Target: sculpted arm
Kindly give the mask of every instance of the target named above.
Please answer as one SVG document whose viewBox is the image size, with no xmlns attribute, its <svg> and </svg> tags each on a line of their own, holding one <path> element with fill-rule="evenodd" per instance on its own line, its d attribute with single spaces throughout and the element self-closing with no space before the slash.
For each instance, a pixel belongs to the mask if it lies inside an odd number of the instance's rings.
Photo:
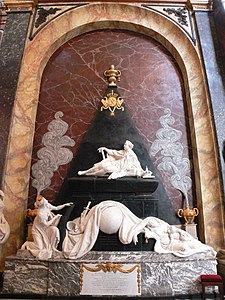
<svg viewBox="0 0 225 300">
<path fill-rule="evenodd" d="M 73 202 L 68 202 L 70 203 L 61 204 L 63 205 L 56 206 L 49 204 L 47 205 L 49 205 L 49 209 L 52 210 L 53 210 L 57 211 L 62 209 L 67 206 L 72 206 L 73 204 Z"/>
<path fill-rule="evenodd" d="M 48 227 L 49 226 L 57 224 L 57 223 L 60 219 L 62 215 L 58 214 L 56 215 L 52 218 L 49 220 L 47 220 L 44 216 L 40 216 L 39 214 L 40 222 L 42 223 L 46 226 Z"/>
<path fill-rule="evenodd" d="M 122 150 L 117 150 L 109 149 L 105 147 L 100 147 L 99 149 L 98 147 L 98 152 L 106 151 L 107 153 L 108 154 L 112 156 L 117 159 L 122 157 L 124 153 L 124 151 Z"/>
</svg>

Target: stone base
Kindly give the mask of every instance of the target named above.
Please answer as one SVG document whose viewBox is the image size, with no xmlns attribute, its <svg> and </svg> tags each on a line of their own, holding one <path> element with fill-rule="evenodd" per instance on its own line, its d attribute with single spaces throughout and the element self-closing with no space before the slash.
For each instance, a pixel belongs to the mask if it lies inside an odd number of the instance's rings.
<svg viewBox="0 0 225 300">
<path fill-rule="evenodd" d="M 193 238 L 198 239 L 197 232 L 197 224 L 182 224 L 180 225 L 175 225 L 177 228 L 182 229 L 191 235 Z"/>
<path fill-rule="evenodd" d="M 179 258 L 171 254 L 158 254 L 154 252 L 98 252 L 92 251 L 80 259 L 72 260 L 68 260 L 59 257 L 51 259 L 47 261 L 41 261 L 34 259 L 28 251 L 19 250 L 17 255 L 8 257 L 6 261 L 3 286 L 3 293 L 16 294 L 31 294 L 51 296 L 80 296 L 80 265 L 83 263 L 90 264 L 94 264 L 110 262 L 117 263 L 141 264 L 141 297 L 168 297 L 178 295 L 194 295 L 202 293 L 199 278 L 200 274 L 217 274 L 216 264 L 217 265 L 216 259 L 209 254 L 203 253 L 193 255 L 186 258 Z"/>
</svg>

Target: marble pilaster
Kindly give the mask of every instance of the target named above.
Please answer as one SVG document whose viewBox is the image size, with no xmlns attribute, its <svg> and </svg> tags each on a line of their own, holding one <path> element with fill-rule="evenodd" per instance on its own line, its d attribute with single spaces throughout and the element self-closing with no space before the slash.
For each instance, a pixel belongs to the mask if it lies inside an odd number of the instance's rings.
<svg viewBox="0 0 225 300">
<path fill-rule="evenodd" d="M 208 84 L 215 124 L 220 157 L 220 161 L 222 170 L 223 181 L 225 182 L 225 132 L 224 130 L 225 126 L 225 94 L 224 83 L 223 81 L 224 77 L 223 62 L 219 46 L 219 41 L 217 38 L 216 29 L 213 14 L 208 12 L 196 12 L 195 14 L 201 47 Z"/>
<path fill-rule="evenodd" d="M 196 12 L 195 15 L 197 27 L 201 48 L 205 70 L 207 80 L 209 89 L 209 93 L 211 101 L 212 112 L 216 130 L 215 142 L 217 142 L 219 155 L 218 156 L 218 163 L 221 167 L 222 175 L 223 182 L 225 183 L 225 130 L 224 132 L 225 124 L 225 99 L 224 78 L 224 74 L 223 63 L 216 31 L 213 15 L 213 13 L 209 12 Z M 215 218 L 209 218 L 205 222 L 206 226 L 210 227 L 214 230 L 218 225 L 219 220 Z M 223 211 L 223 202 L 213 207 L 212 207 L 208 201 L 205 206 L 216 212 Z M 223 184 L 223 190 L 225 193 L 225 188 Z M 222 176 L 219 173 L 218 176 Z"/>
<path fill-rule="evenodd" d="M 3 187 L 2 188 L 4 191 L 4 185 L 5 177 L 2 176 L 8 170 L 4 170 L 5 165 L 8 143 L 10 139 L 10 129 L 13 111 L 15 97 L 17 88 L 18 80 L 24 48 L 30 15 L 28 12 L 15 12 L 8 14 L 0 50 L 0 68 L 1 72 L 0 81 L 1 100 L 0 121 L 1 126 L 0 149 L 0 183 Z M 11 234 L 9 240 L 15 240 L 13 248 L 16 247 L 17 235 L 11 225 Z M 24 222 L 24 217 L 18 214 L 15 221 L 19 223 Z M 0 271 L 4 262 L 4 255 L 1 255 L 1 264 Z M 6 253 L 12 253 L 16 250 L 10 252 L 8 246 L 11 244 L 7 244 L 6 248 Z M 14 202 L 14 212 L 17 207 L 16 202 Z M 11 217 L 6 214 L 7 221 Z"/>
<path fill-rule="evenodd" d="M 30 14 L 28 13 L 14 13 L 8 14 L 1 43 L 0 54 L 0 67 L 1 73 L 0 80 L 1 100 L 0 122 L 1 126 L 0 147 L 0 183 L 2 182 L 2 178 L 4 170 L 4 166 L 6 157 L 6 152 L 8 141 L 9 135 L 9 131 L 13 107 L 16 91 L 21 64 L 22 57 L 24 48 Z"/>
</svg>

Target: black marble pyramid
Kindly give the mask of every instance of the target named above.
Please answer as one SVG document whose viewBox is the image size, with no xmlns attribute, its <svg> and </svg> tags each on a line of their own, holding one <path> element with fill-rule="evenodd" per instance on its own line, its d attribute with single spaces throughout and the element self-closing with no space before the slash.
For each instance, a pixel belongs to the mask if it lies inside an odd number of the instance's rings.
<svg viewBox="0 0 225 300">
<path fill-rule="evenodd" d="M 142 139 L 126 108 L 123 110 L 115 110 L 115 116 L 111 115 L 109 110 L 101 110 L 101 104 L 84 138 L 79 147 L 76 157 L 74 157 L 71 167 L 63 183 L 57 198 L 54 202 L 54 204 L 59 204 L 69 200 L 72 201 L 77 202 L 76 193 L 76 189 L 71 188 L 71 178 L 75 180 L 79 178 L 79 184 L 81 184 L 81 177 L 83 178 L 82 186 L 85 186 L 86 192 L 88 192 L 88 185 L 86 185 L 88 181 L 87 176 L 78 176 L 78 170 L 85 170 L 93 166 L 93 164 L 102 160 L 102 155 L 96 150 L 100 147 L 104 146 L 111 149 L 123 149 L 124 142 L 127 140 L 131 141 L 134 145 L 133 149 L 137 156 L 144 170 L 147 166 L 153 173 L 158 181 L 158 187 L 150 198 L 157 200 L 157 217 L 171 224 L 180 224 L 180 222 L 176 215 L 175 211 L 168 196 L 161 180 L 157 175 L 157 171 L 142 141 Z M 109 194 L 103 192 L 103 196 L 99 196 L 98 202 L 105 200 L 113 200 L 120 201 L 121 197 L 118 197 L 118 193 L 113 194 L 111 189 Z M 116 86 L 109 87 L 106 91 L 106 95 L 112 91 L 119 95 L 119 93 Z M 107 181 L 108 187 L 111 183 L 115 185 L 115 180 L 108 180 L 106 176 L 101 182 Z M 81 212 L 81 208 L 77 210 L 77 213 L 71 217 L 77 217 Z M 136 214 L 137 206 L 142 203 L 137 203 L 132 211 Z M 93 198 L 98 198 L 98 193 L 94 197 L 86 198 L 86 202 Z M 130 178 L 115 179 L 125 181 L 129 179 Z M 137 196 L 139 191 L 138 190 L 134 192 Z M 96 180 L 93 176 L 90 180 Z M 85 198 L 85 193 L 82 197 Z M 78 209 L 77 204 L 75 205 Z"/>
</svg>

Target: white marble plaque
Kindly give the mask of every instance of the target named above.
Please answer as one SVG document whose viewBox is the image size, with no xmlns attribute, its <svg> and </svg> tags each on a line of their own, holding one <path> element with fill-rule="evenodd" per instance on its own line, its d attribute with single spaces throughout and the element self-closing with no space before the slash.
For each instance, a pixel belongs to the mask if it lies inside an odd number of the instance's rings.
<svg viewBox="0 0 225 300">
<path fill-rule="evenodd" d="M 82 264 L 80 268 L 80 295 L 126 295 L 128 296 L 141 295 L 141 268 L 140 264 L 127 264 L 102 263 L 98 264 Z"/>
</svg>

